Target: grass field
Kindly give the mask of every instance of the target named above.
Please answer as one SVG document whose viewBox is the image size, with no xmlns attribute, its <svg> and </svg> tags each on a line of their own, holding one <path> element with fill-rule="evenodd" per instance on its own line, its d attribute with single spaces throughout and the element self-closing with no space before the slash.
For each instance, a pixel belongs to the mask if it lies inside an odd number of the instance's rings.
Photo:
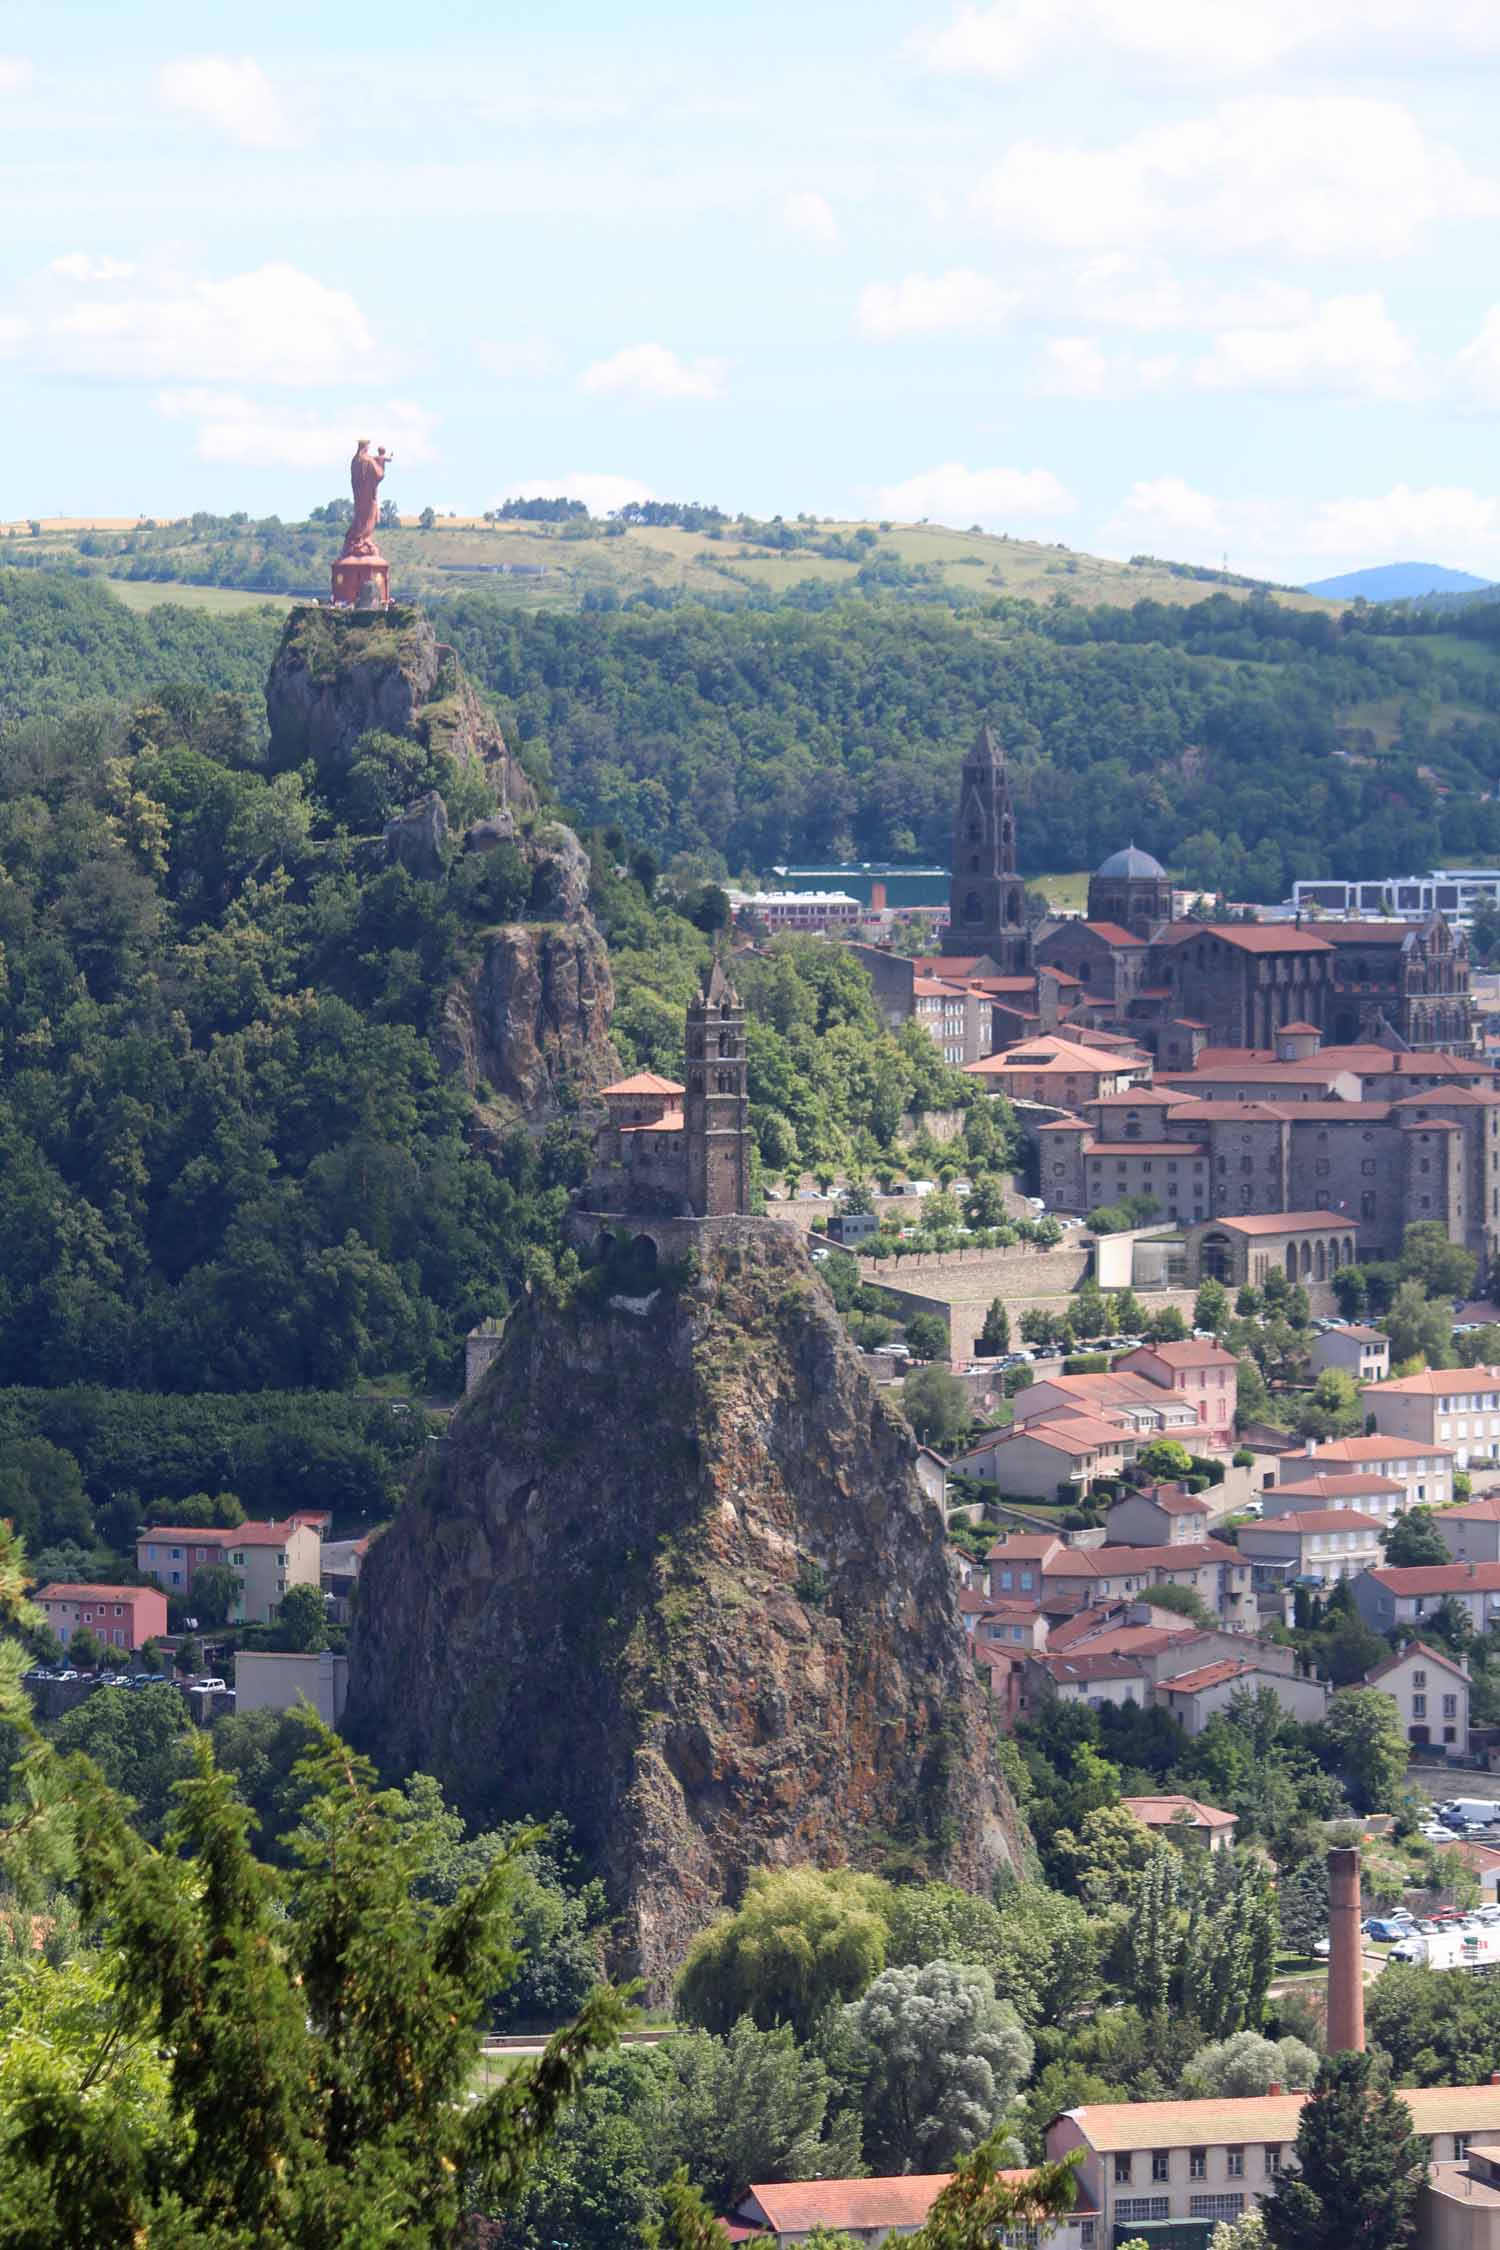
<svg viewBox="0 0 1500 2250">
<path fill-rule="evenodd" d="M 1027 877 L 1027 887 L 1041 892 L 1056 912 L 1080 912 L 1087 905 L 1087 891 L 1090 878 L 1088 872 L 1075 872 L 1066 873 L 1050 873 Z"/>
<path fill-rule="evenodd" d="M 721 597 L 757 586 L 780 592 L 810 580 L 833 588 L 853 584 L 859 565 L 805 550 L 786 552 L 757 545 L 732 525 L 712 540 L 705 532 L 634 526 L 618 535 L 564 538 L 561 526 L 524 522 L 487 525 L 479 518 L 444 518 L 426 532 L 407 514 L 399 527 L 380 534 L 396 591 L 419 599 L 474 588 L 526 608 L 577 607 L 587 593 L 611 592 L 623 602 L 648 586 Z M 1062 596 L 1081 604 L 1129 604 L 1148 598 L 1170 605 L 1197 603 L 1219 589 L 1244 599 L 1244 590 L 1177 575 L 1163 567 L 1122 562 L 1035 541 L 927 524 L 860 525 L 828 522 L 814 526 L 815 537 L 842 536 L 862 527 L 876 530 L 878 549 L 932 573 L 955 596 L 991 601 L 1004 595 L 1050 604 Z M 76 561 L 88 523 L 74 520 L 43 522 L 35 535 L 24 525 L 0 528 L 0 555 L 67 567 Z M 111 581 L 120 598 L 137 608 L 198 598 L 207 607 L 229 610 L 263 598 L 221 589 Z M 1338 606 L 1298 592 L 1277 596 L 1291 607 L 1337 611 Z M 167 551 L 191 564 L 195 551 L 184 530 L 182 544 Z M 130 528 L 101 522 L 100 533 Z"/>
<path fill-rule="evenodd" d="M 292 597 L 280 595 L 256 593 L 227 588 L 104 579 L 110 590 L 128 609 L 142 613 L 169 603 L 226 614 L 269 605 L 281 611 L 292 607 Z"/>
</svg>

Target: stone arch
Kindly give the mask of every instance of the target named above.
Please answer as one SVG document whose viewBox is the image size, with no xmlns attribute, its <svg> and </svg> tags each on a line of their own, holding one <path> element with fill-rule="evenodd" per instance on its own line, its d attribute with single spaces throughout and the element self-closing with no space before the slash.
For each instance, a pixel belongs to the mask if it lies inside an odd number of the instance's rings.
<svg viewBox="0 0 1500 2250">
<path fill-rule="evenodd" d="M 971 890 L 965 897 L 963 910 L 965 923 L 977 924 L 983 921 L 984 917 L 983 901 L 979 893 Z"/>
<path fill-rule="evenodd" d="M 1289 1243 L 1285 1253 L 1285 1263 L 1288 1280 L 1295 1281 L 1298 1277 L 1297 1256 L 1297 1247 L 1295 1243 Z"/>
<path fill-rule="evenodd" d="M 659 1261 L 659 1247 L 655 1236 L 643 1228 L 631 1239 L 630 1248 L 633 1259 L 644 1271 L 655 1272 Z"/>
<path fill-rule="evenodd" d="M 1211 1233 L 1201 1238 L 1199 1250 L 1199 1271 L 1201 1279 L 1210 1279 L 1225 1283 L 1233 1280 L 1235 1263 L 1234 1246 L 1225 1234 Z"/>
<path fill-rule="evenodd" d="M 1312 1259 L 1312 1248 L 1310 1242 L 1304 1238 L 1301 1246 L 1300 1259 L 1300 1274 L 1302 1279 L 1308 1279 L 1311 1273 Z"/>
<path fill-rule="evenodd" d="M 1314 1255 L 1314 1279 L 1318 1282 L 1323 1282 L 1327 1277 L 1327 1250 L 1323 1240 L 1319 1239 L 1315 1246 Z"/>
</svg>

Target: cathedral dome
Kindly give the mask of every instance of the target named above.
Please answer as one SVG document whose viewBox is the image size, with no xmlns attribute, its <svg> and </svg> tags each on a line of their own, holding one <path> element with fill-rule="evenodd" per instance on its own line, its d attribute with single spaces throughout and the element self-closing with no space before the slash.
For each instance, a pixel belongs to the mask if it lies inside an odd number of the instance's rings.
<svg viewBox="0 0 1500 2250">
<path fill-rule="evenodd" d="M 1131 879 L 1165 879 L 1166 871 L 1151 855 L 1140 850 L 1133 844 L 1112 854 L 1097 870 L 1098 876 Z"/>
</svg>

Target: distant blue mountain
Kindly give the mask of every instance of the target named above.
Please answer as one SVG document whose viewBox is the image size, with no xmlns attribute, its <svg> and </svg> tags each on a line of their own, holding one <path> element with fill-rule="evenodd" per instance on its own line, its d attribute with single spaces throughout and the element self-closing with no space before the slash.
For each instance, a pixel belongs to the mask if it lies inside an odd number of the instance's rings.
<svg viewBox="0 0 1500 2250">
<path fill-rule="evenodd" d="M 1347 573 L 1307 584 L 1305 591 L 1334 600 L 1364 599 L 1375 603 L 1419 598 L 1433 594 L 1468 594 L 1486 591 L 1491 582 L 1468 573 L 1426 563 L 1400 563 Z"/>
</svg>

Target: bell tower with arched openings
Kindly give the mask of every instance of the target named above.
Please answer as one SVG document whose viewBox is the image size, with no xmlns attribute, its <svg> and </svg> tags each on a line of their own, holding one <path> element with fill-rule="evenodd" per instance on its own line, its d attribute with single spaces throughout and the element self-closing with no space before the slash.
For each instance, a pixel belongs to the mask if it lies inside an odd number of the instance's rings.
<svg viewBox="0 0 1500 2250">
<path fill-rule="evenodd" d="M 744 1010 L 720 960 L 716 957 L 699 993 L 689 1005 L 686 1022 L 686 1085 L 683 1102 L 687 1203 L 692 1214 L 701 1218 L 745 1214 L 749 1207 L 749 1134 Z"/>
<path fill-rule="evenodd" d="M 1026 919 L 1024 885 L 1016 870 L 1015 820 L 1004 756 L 993 729 L 987 722 L 962 767 L 951 861 L 950 923 L 941 948 L 947 955 L 991 957 L 1004 975 L 1025 974 L 1030 968 L 1031 942 Z"/>
</svg>

